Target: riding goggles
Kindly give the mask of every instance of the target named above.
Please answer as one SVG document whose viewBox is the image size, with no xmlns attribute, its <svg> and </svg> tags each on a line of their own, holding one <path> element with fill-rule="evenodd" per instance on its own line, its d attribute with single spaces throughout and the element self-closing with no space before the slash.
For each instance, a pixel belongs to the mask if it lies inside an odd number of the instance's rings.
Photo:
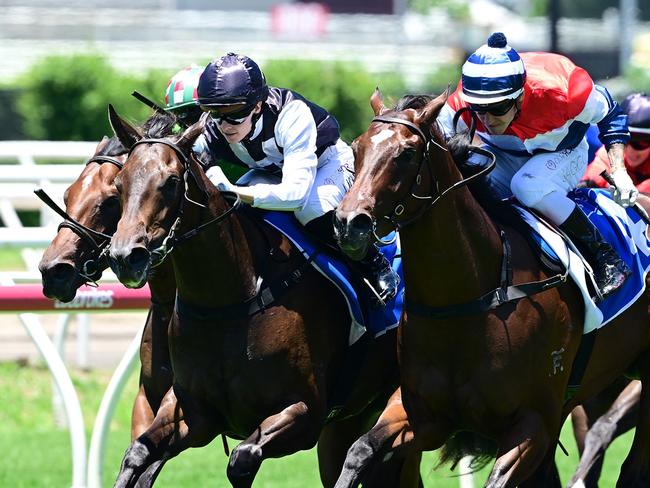
<svg viewBox="0 0 650 488">
<path fill-rule="evenodd" d="M 255 106 L 251 107 L 247 107 L 241 110 L 236 112 L 232 112 L 225 114 L 221 113 L 218 109 L 207 109 L 212 119 L 216 121 L 219 125 L 225 122 L 231 125 L 239 125 L 246 121 L 250 116 Z"/>
<path fill-rule="evenodd" d="M 638 151 L 646 150 L 646 149 L 650 148 L 650 140 L 632 140 L 628 143 L 632 148 Z"/>
<path fill-rule="evenodd" d="M 484 114 L 488 113 L 494 116 L 502 116 L 509 112 L 514 105 L 514 100 L 507 100 L 497 103 L 484 105 L 476 104 L 470 104 L 469 106 L 470 110 L 478 114 Z"/>
</svg>

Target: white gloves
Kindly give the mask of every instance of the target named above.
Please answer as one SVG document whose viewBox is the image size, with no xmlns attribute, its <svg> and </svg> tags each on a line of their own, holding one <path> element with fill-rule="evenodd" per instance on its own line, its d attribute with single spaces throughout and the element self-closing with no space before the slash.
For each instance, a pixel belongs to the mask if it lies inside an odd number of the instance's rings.
<svg viewBox="0 0 650 488">
<path fill-rule="evenodd" d="M 210 167 L 206 172 L 206 175 L 209 179 L 215 186 L 218 190 L 223 191 L 234 191 L 235 186 L 231 184 L 226 176 L 220 166 L 215 165 Z"/>
<path fill-rule="evenodd" d="M 618 169 L 610 174 L 616 185 L 609 188 L 615 201 L 624 207 L 630 206 L 634 204 L 638 196 L 638 192 L 627 172 L 623 169 Z"/>
</svg>

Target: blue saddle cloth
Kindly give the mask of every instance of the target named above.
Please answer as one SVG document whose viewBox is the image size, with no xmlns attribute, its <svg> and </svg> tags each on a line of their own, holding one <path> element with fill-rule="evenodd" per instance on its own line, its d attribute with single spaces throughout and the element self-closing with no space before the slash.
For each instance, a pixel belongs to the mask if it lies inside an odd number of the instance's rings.
<svg viewBox="0 0 650 488">
<path fill-rule="evenodd" d="M 305 234 L 300 224 L 291 212 L 269 211 L 261 211 L 262 219 L 288 237 L 307 259 L 313 258 L 312 266 L 330 280 L 342 293 L 348 305 L 352 322 L 350 333 L 350 344 L 355 342 L 367 330 L 375 336 L 382 335 L 388 330 L 397 326 L 399 322 L 403 306 L 403 279 L 401 259 L 399 252 L 399 239 L 393 244 L 380 249 L 400 277 L 400 284 L 396 297 L 387 303 L 385 307 L 378 309 L 370 307 L 367 299 L 362 299 L 361 293 L 369 293 L 369 290 L 358 290 L 353 287 L 352 273 L 342 260 L 322 252 L 318 252 L 319 246 L 313 239 Z"/>
<path fill-rule="evenodd" d="M 650 268 L 650 242 L 647 237 L 646 230 L 647 226 L 638 213 L 632 207 L 624 208 L 614 202 L 608 190 L 599 189 L 582 188 L 572 191 L 568 195 L 588 217 L 633 272 L 621 288 L 601 301 L 594 303 L 600 314 L 600 323 L 586 324 L 585 332 L 603 326 L 631 306 L 644 291 L 646 284 L 646 277 Z M 549 243 L 534 232 L 536 239 L 541 240 L 541 247 L 543 251 L 550 259 L 559 260 L 558 254 L 562 254 L 562 250 L 554 249 Z"/>
</svg>

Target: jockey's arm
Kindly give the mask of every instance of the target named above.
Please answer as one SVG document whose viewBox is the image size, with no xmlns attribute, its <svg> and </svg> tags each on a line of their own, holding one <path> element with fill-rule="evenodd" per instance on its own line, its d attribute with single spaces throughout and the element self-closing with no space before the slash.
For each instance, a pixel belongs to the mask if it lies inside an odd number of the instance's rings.
<svg viewBox="0 0 650 488">
<path fill-rule="evenodd" d="M 275 128 L 275 137 L 279 146 L 283 148 L 284 160 L 282 170 L 282 181 L 278 184 L 258 184 L 247 187 L 234 186 L 233 190 L 239 194 L 243 201 L 255 207 L 271 210 L 296 211 L 304 207 L 315 180 L 318 161 L 316 154 L 316 141 L 317 131 L 315 123 L 308 106 L 303 101 L 295 100 L 285 106 L 278 118 Z"/>
<path fill-rule="evenodd" d="M 598 123 L 599 131 L 599 137 L 607 149 L 608 156 L 610 160 L 611 174 L 614 181 L 613 194 L 614 198 L 620 205 L 627 206 L 633 204 L 638 194 L 631 179 L 627 173 L 624 162 L 624 148 L 630 137 L 627 122 L 627 116 L 613 99 L 605 88 L 595 84 L 587 104 L 593 108 L 595 113 L 602 112 L 598 120 L 593 120 Z"/>
<path fill-rule="evenodd" d="M 625 145 L 621 143 L 615 143 L 610 145 L 607 149 L 607 153 L 610 161 L 611 173 L 621 169 L 626 170 L 624 162 L 624 151 Z"/>
</svg>

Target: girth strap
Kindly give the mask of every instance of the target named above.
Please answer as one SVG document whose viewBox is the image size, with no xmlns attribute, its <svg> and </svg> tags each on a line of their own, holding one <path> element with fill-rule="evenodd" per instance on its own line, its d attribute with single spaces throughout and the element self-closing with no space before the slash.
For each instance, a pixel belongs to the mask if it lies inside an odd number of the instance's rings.
<svg viewBox="0 0 650 488">
<path fill-rule="evenodd" d="M 318 253 L 315 253 L 297 268 L 292 271 L 283 279 L 278 280 L 263 288 L 253 296 L 242 303 L 238 304 L 221 307 L 207 307 L 192 305 L 181 300 L 177 294 L 176 298 L 176 309 L 179 315 L 199 320 L 232 320 L 246 318 L 262 312 L 274 304 L 281 295 L 290 287 L 300 282 L 306 269 L 312 262 Z"/>
<path fill-rule="evenodd" d="M 558 286 L 566 281 L 569 273 L 568 268 L 562 273 L 543 280 L 514 285 L 512 285 L 511 256 L 510 246 L 506 234 L 501 230 L 503 257 L 501 273 L 501 286 L 468 303 L 451 305 L 442 307 L 433 307 L 428 305 L 415 303 L 406 298 L 404 307 L 407 312 L 419 316 L 438 319 L 462 317 L 481 314 L 492 310 L 505 303 L 512 302 Z"/>
</svg>

